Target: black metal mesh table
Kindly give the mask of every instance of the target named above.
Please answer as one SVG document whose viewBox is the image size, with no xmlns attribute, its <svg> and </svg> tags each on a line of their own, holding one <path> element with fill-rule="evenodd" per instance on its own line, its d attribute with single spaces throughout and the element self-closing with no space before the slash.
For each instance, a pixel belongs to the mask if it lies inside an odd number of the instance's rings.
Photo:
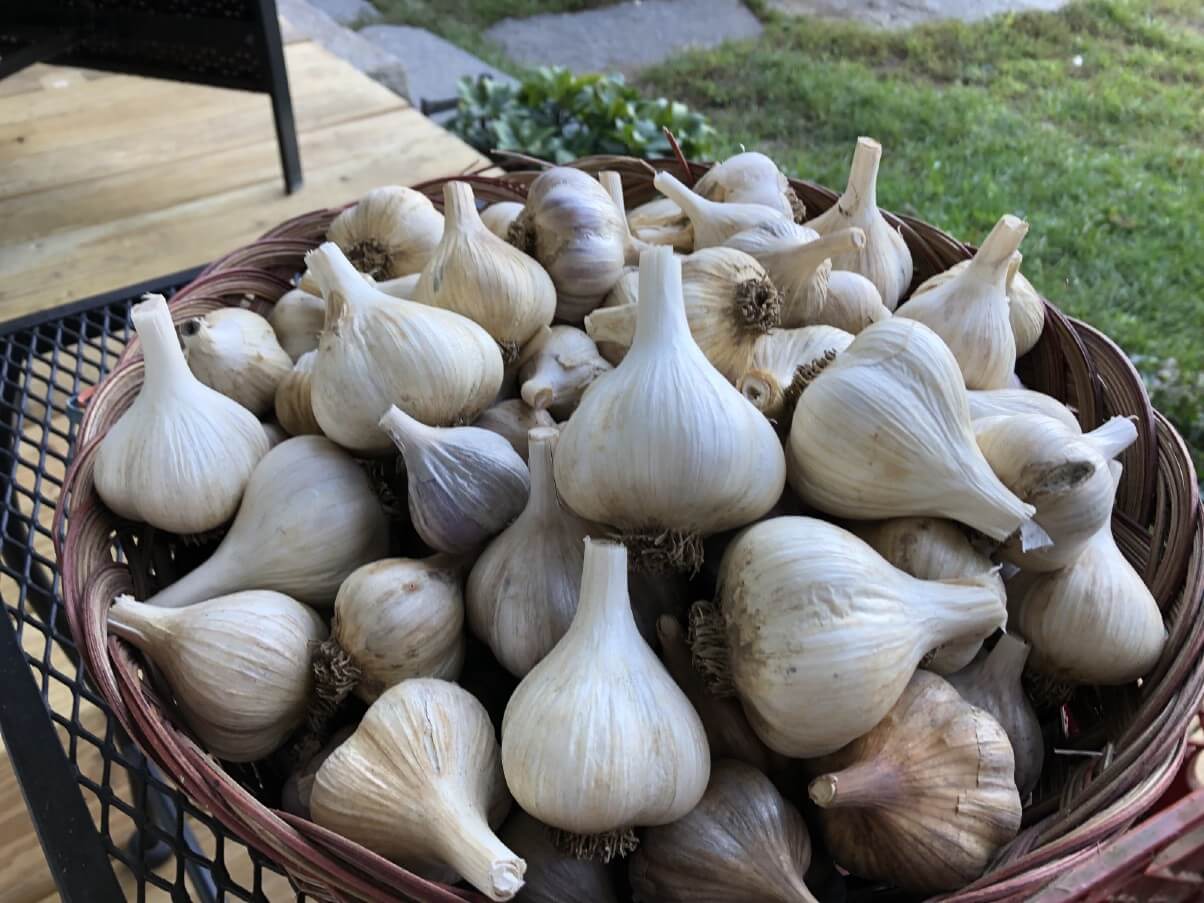
<svg viewBox="0 0 1204 903">
<path fill-rule="evenodd" d="M 81 670 L 62 609 L 51 526 L 80 415 L 79 394 L 102 380 L 126 343 L 128 308 L 147 290 L 169 295 L 195 274 L 187 272 L 0 325 L 0 470 L 4 478 L 0 511 L 0 594 L 8 614 L 0 626 L 0 728 L 48 863 L 63 899 L 71 903 L 124 899 L 118 873 L 134 899 L 254 900 L 267 898 L 265 884 L 282 889 L 287 886 L 272 867 L 189 802 L 129 743 Z"/>
</svg>

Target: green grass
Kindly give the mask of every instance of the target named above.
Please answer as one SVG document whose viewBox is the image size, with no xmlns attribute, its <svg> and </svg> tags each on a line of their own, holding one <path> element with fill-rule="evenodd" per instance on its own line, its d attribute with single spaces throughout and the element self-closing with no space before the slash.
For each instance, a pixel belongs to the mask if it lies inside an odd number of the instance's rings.
<svg viewBox="0 0 1204 903">
<path fill-rule="evenodd" d="M 1025 274 L 1062 309 L 1099 327 L 1137 359 L 1158 404 L 1198 449 L 1204 449 L 1204 121 L 1204 6 L 1196 0 L 1088 0 L 1055 13 L 1006 16 L 975 24 L 946 23 L 890 34 L 841 23 L 768 17 L 766 31 L 759 40 L 686 54 L 640 77 L 645 91 L 680 99 L 710 117 L 729 152 L 744 146 L 771 154 L 787 171 L 840 189 L 857 135 L 872 135 L 885 145 L 878 200 L 887 208 L 921 217 L 968 241 L 979 241 L 1005 211 L 1026 217 L 1032 227 L 1023 245 Z"/>
</svg>

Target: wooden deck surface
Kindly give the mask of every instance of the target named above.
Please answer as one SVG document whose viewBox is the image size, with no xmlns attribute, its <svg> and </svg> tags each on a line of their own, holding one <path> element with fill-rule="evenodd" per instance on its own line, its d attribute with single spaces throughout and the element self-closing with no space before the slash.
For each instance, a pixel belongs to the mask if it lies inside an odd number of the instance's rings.
<svg viewBox="0 0 1204 903">
<path fill-rule="evenodd" d="M 304 188 L 290 197 L 284 194 L 269 98 L 261 95 L 61 67 L 35 66 L 0 82 L 0 321 L 198 265 L 251 240 L 280 221 L 307 210 L 345 203 L 378 184 L 410 184 L 479 167 L 487 162 L 473 150 L 420 115 L 402 99 L 311 42 L 289 43 L 286 54 L 305 179 Z M 0 747 L 0 903 L 29 903 L 58 899 L 13 774 Z M 76 756 L 81 772 L 100 780 L 101 758 L 95 747 L 82 741 Z M 271 901 L 293 897 L 287 881 L 264 872 L 263 894 Z M 22 635 L 26 651 L 40 660 L 48 653 L 45 635 L 27 625 Z M 49 681 L 52 708 L 70 715 L 73 700 L 66 684 Z M 49 526 L 55 489 L 43 480 L 36 520 Z M 226 854 L 227 869 L 240 881 L 250 881 L 250 861 Z M 40 438 L 44 411 L 27 411 L 26 434 L 35 445 Z M 102 713 L 83 702 L 79 719 L 95 732 L 104 724 Z M 132 900 L 136 883 L 123 867 L 115 871 Z M 124 838 L 132 825 L 114 815 L 113 836 Z M 32 488 L 37 474 L 27 468 L 16 482 Z M 0 578 L 4 599 L 14 599 L 14 585 Z M 55 650 L 54 662 L 70 675 L 73 667 Z M 48 538 L 41 539 L 37 551 L 53 559 Z M 178 865 L 171 860 L 159 872 L 173 876 Z M 201 844 L 213 848 L 212 836 L 201 830 Z M 123 774 L 112 779 L 119 792 L 126 786 Z M 146 899 L 166 900 L 168 895 L 151 890 Z M 84 792 L 95 815 L 100 801 Z"/>
</svg>

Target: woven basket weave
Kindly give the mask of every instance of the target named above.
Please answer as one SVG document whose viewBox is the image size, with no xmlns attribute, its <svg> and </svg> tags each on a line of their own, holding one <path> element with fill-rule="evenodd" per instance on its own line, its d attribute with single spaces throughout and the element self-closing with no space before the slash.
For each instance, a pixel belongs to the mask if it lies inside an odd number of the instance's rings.
<svg viewBox="0 0 1204 903">
<path fill-rule="evenodd" d="M 1018 367 L 1024 383 L 1074 407 L 1085 430 L 1116 414 L 1135 416 L 1139 439 L 1125 454 L 1113 525 L 1119 547 L 1143 577 L 1163 611 L 1170 637 L 1157 668 L 1139 687 L 1081 688 L 1063 703 L 1061 696 L 1044 713 L 1076 728 L 1055 745 L 1080 751 L 1080 755 L 1047 754 L 1045 774 L 1019 834 L 982 878 L 947 899 L 970 901 L 1023 900 L 1132 824 L 1159 799 L 1183 761 L 1186 728 L 1204 693 L 1204 540 L 1196 481 L 1188 449 L 1164 417 L 1152 409 L 1141 381 L 1128 359 L 1108 338 L 1048 305 L 1044 335 Z M 91 471 L 97 443 L 136 396 L 142 381 L 142 365 L 136 337 L 89 402 L 58 516 L 67 526 L 58 550 L 64 597 L 74 635 L 98 689 L 130 736 L 200 806 L 290 874 L 299 889 L 330 899 L 454 901 L 485 899 L 474 893 L 425 881 L 340 836 L 260 802 L 264 785 L 253 770 L 226 771 L 198 745 L 174 713 L 170 695 L 133 648 L 107 634 L 105 613 L 115 594 L 132 591 L 144 598 L 165 573 L 189 567 L 188 552 L 174 547 L 175 562 L 166 561 L 168 537 L 118 520 L 97 498 Z M 335 210 L 322 210 L 293 219 L 211 265 L 170 302 L 176 322 L 226 305 L 247 304 L 264 312 L 286 290 L 306 251 L 320 243 Z M 920 220 L 886 215 L 906 239 L 914 260 L 915 284 L 971 256 L 973 249 Z M 665 168 L 690 185 L 710 166 L 673 160 L 647 162 L 628 158 L 594 157 L 573 164 L 591 172 L 608 169 L 620 171 L 629 204 L 653 198 L 652 176 Z M 504 179 L 464 176 L 482 201 L 521 200 L 536 171 L 509 173 Z M 837 197 L 831 190 L 803 181 L 791 182 L 811 217 L 829 208 Z M 417 186 L 440 206 L 443 180 Z M 130 568 L 122 560 L 155 564 Z"/>
</svg>

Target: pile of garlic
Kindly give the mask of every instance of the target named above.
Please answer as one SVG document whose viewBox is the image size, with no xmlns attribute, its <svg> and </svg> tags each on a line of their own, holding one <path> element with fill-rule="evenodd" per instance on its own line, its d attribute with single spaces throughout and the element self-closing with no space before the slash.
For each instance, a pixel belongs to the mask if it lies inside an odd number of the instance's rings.
<svg viewBox="0 0 1204 903">
<path fill-rule="evenodd" d="M 480 209 L 467 182 L 447 182 L 442 213 L 410 188 L 379 188 L 342 213 L 269 319 L 231 308 L 174 326 L 163 298 L 151 295 L 131 312 L 145 362 L 142 390 L 100 444 L 94 486 L 113 514 L 204 543 L 207 559 L 145 600 L 115 599 L 108 626 L 155 661 L 189 730 L 218 759 L 245 763 L 278 753 L 297 766 L 280 804 L 430 879 L 466 882 L 494 900 L 609 900 L 674 901 L 808 901 L 847 873 L 923 895 L 956 889 L 977 878 L 1016 833 L 1049 744 L 1020 679 L 1025 669 L 1066 684 L 1130 684 L 1155 668 L 1167 637 L 1157 604 L 1115 543 L 1110 525 L 1122 453 L 1137 431 L 1120 417 L 1084 434 L 1070 409 L 1017 383 L 1014 362 L 1040 338 L 1044 304 L 1017 270 L 1026 223 L 1003 215 L 973 259 L 914 288 L 909 248 L 875 204 L 880 145 L 859 139 L 846 191 L 829 211 L 809 221 L 777 165 L 758 152 L 731 157 L 691 188 L 664 172 L 654 182 L 664 196 L 627 213 L 618 175 L 551 167 L 532 182 L 526 203 Z M 601 863 L 629 855 L 629 883 Z"/>
</svg>

